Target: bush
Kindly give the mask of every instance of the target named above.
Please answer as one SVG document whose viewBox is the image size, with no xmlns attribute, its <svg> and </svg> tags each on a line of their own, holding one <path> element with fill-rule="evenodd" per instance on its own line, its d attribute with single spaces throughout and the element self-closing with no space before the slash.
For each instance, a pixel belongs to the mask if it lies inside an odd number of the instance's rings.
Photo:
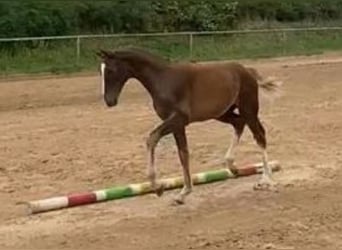
<svg viewBox="0 0 342 250">
<path fill-rule="evenodd" d="M 47 36 L 87 33 L 99 33 L 110 32 L 121 33 L 144 32 L 177 31 L 227 30 L 237 27 L 238 22 L 246 20 L 266 20 L 282 22 L 295 22 L 309 20 L 336 20 L 342 18 L 342 1 L 338 0 L 218 0 L 158 0 L 114 0 L 110 1 L 26 1 L 22 3 L 18 1 L 0 1 L 0 37 Z"/>
<path fill-rule="evenodd" d="M 334 19 L 338 19 L 342 17 L 342 2 L 339 0 L 268 0 L 240 0 L 239 3 L 238 14 L 239 20 L 247 19 L 264 19 L 283 22 L 289 22 L 310 20 L 311 21 L 316 20 L 328 21 Z"/>
</svg>

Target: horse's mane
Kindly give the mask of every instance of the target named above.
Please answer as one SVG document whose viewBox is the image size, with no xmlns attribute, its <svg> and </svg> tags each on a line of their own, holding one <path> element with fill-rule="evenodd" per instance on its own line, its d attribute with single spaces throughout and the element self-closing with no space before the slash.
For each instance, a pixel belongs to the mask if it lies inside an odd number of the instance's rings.
<svg viewBox="0 0 342 250">
<path fill-rule="evenodd" d="M 127 49 L 119 50 L 112 52 L 107 52 L 111 57 L 115 58 L 124 59 L 129 59 L 137 61 L 143 63 L 148 63 L 154 65 L 158 65 L 163 66 L 168 65 L 169 61 L 146 50 L 141 49 L 137 48 L 129 48 Z"/>
</svg>

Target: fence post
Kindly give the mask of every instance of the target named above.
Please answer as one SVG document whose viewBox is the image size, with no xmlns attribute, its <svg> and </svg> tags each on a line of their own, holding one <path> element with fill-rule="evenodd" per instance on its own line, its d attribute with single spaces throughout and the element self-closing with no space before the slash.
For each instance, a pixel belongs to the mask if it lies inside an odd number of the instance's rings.
<svg viewBox="0 0 342 250">
<path fill-rule="evenodd" d="M 80 36 L 77 36 L 76 43 L 76 49 L 77 63 L 79 63 L 80 57 L 80 45 L 81 41 Z"/>
<path fill-rule="evenodd" d="M 190 60 L 192 59 L 193 55 L 193 33 L 189 33 L 189 52 Z"/>
<path fill-rule="evenodd" d="M 282 34 L 282 39 L 283 49 L 282 54 L 285 55 L 286 55 L 286 47 L 287 35 L 286 31 L 283 31 Z"/>
</svg>

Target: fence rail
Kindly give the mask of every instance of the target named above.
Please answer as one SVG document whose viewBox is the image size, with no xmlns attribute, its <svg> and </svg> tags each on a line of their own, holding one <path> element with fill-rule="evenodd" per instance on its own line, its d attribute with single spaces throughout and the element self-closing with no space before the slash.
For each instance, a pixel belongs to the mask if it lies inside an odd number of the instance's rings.
<svg viewBox="0 0 342 250">
<path fill-rule="evenodd" d="M 27 37 L 5 38 L 0 38 L 0 42 L 28 41 L 49 40 L 60 40 L 75 39 L 98 38 L 116 38 L 139 37 L 151 37 L 174 36 L 182 36 L 189 35 L 187 36 L 196 35 L 216 35 L 233 34 L 256 33 L 273 33 L 286 32 L 321 31 L 325 31 L 342 30 L 342 27 L 311 27 L 307 28 L 291 28 L 269 29 L 251 29 L 237 30 L 215 31 L 195 31 L 173 32 L 151 33 L 126 33 L 104 34 L 73 35 L 65 36 L 59 36 Z"/>
<path fill-rule="evenodd" d="M 174 32 L 152 33 L 143 33 L 121 34 L 120 33 L 114 34 L 95 34 L 81 35 L 59 36 L 32 37 L 3 38 L 0 38 L 0 42 L 9 42 L 32 41 L 57 40 L 76 40 L 76 58 L 77 62 L 80 58 L 81 52 L 81 39 L 100 38 L 118 38 L 151 37 L 183 36 L 189 36 L 189 52 L 191 57 L 193 49 L 193 37 L 203 35 L 215 35 L 236 34 L 240 34 L 267 33 L 284 33 L 291 32 L 299 32 L 322 31 L 332 31 L 334 30 L 341 31 L 342 27 L 309 27 L 307 28 L 291 28 L 269 29 L 253 29 L 237 30 L 215 31 L 196 31 Z"/>
<path fill-rule="evenodd" d="M 205 37 L 213 37 L 213 41 L 209 41 L 213 47 L 217 48 L 222 52 L 222 48 L 218 48 L 219 44 L 223 41 L 214 39 L 224 35 L 249 36 L 257 36 L 265 33 L 264 37 L 255 38 L 255 43 L 244 38 L 237 41 L 233 45 L 230 43 L 235 41 L 231 39 L 225 46 L 241 51 L 248 49 L 250 45 L 252 49 L 255 44 L 268 44 L 264 45 L 266 52 L 269 48 L 266 46 L 273 46 L 278 44 L 278 46 L 284 46 L 282 54 L 286 54 L 287 44 L 290 38 L 292 42 L 296 39 L 289 35 L 305 37 L 306 34 L 313 34 L 316 32 L 328 32 L 332 36 L 342 33 L 342 27 L 336 26 L 333 27 L 311 27 L 289 28 L 254 29 L 214 31 L 195 31 L 173 32 L 149 33 L 136 33 L 96 34 L 86 34 L 62 36 L 28 37 L 4 38 L 0 38 L 0 44 L 14 43 L 20 47 L 20 42 L 59 41 L 70 41 L 69 45 L 69 49 L 72 54 L 68 53 L 69 59 L 73 59 L 75 63 L 83 63 L 80 59 L 86 51 L 84 47 L 89 48 L 89 41 L 93 40 L 108 39 L 114 39 L 120 43 L 120 40 L 131 39 L 136 39 L 141 41 L 141 38 L 152 39 L 161 39 L 164 41 L 170 41 L 174 39 L 182 42 L 182 53 L 187 55 L 187 58 L 192 59 L 199 54 L 204 54 L 203 50 L 208 50 L 211 48 L 203 46 L 209 40 Z M 321 36 L 305 42 L 305 46 L 309 47 L 313 40 L 326 40 L 325 34 Z M 280 40 L 269 41 L 267 37 L 272 37 L 274 33 Z M 337 42 L 331 46 L 338 47 Z M 314 44 L 319 47 L 321 44 Z M 259 53 L 254 53 L 257 57 Z M 125 46 L 125 43 L 121 44 Z"/>
</svg>

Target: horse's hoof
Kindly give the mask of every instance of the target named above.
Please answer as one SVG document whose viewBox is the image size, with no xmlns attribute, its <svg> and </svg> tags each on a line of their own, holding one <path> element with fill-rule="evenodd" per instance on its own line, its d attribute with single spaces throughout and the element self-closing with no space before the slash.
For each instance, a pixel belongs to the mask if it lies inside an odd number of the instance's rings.
<svg viewBox="0 0 342 250">
<path fill-rule="evenodd" d="M 172 200 L 171 205 L 173 206 L 177 206 L 186 204 L 185 203 L 184 198 L 180 197 L 176 197 Z"/>
<path fill-rule="evenodd" d="M 234 167 L 234 162 L 235 162 L 233 158 L 229 158 L 225 160 L 225 167 L 229 169 Z"/>
<path fill-rule="evenodd" d="M 269 191 L 278 192 L 278 187 L 277 183 L 271 180 L 266 180 L 268 181 L 262 180 L 261 180 L 253 186 L 253 189 L 256 191 Z"/>
<path fill-rule="evenodd" d="M 155 192 L 158 197 L 161 197 L 163 195 L 164 191 L 164 187 L 165 186 L 161 185 L 159 187 L 155 189 Z"/>
</svg>

